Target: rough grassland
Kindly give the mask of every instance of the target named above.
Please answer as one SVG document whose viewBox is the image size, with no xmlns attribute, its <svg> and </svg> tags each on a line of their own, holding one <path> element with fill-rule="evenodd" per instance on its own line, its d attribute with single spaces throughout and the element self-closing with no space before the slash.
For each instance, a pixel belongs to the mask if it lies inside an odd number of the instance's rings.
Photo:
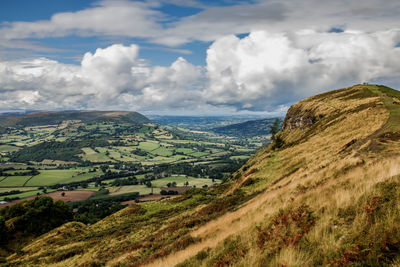
<svg viewBox="0 0 400 267">
<path fill-rule="evenodd" d="M 218 187 L 208 191 L 200 190 L 189 192 L 178 198 L 131 206 L 91 226 L 76 224 L 57 229 L 39 238 L 21 250 L 19 255 L 12 255 L 6 259 L 9 265 L 94 266 L 214 266 L 398 266 L 400 262 L 400 195 L 400 143 L 397 104 L 392 103 L 399 101 L 395 91 L 375 85 L 358 85 L 350 88 L 332 91 L 306 99 L 294 105 L 289 111 L 282 130 L 278 135 L 283 142 L 279 148 L 275 143 L 262 149 L 228 180 Z"/>
</svg>

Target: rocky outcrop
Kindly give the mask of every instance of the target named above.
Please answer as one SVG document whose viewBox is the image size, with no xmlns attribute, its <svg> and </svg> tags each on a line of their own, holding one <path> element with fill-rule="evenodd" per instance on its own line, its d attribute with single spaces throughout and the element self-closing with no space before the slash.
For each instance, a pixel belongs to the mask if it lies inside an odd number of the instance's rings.
<svg viewBox="0 0 400 267">
<path fill-rule="evenodd" d="M 318 121 L 321 117 L 322 116 L 316 116 L 314 112 L 311 110 L 302 110 L 301 108 L 294 106 L 292 106 L 288 111 L 286 116 L 283 122 L 282 129 L 290 131 L 298 128 L 303 129 L 309 128 L 311 126 Z"/>
</svg>

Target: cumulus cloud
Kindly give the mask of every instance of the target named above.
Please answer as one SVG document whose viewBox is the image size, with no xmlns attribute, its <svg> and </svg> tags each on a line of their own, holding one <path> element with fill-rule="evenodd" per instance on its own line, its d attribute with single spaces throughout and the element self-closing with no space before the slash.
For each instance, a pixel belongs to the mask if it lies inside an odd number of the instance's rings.
<svg viewBox="0 0 400 267">
<path fill-rule="evenodd" d="M 387 79 L 397 77 L 400 70 L 400 48 L 396 46 L 400 39 L 400 30 L 395 30 L 372 33 L 358 32 L 329 33 L 310 30 L 303 30 L 293 34 L 281 33 L 271 33 L 264 31 L 253 32 L 247 37 L 240 39 L 232 35 L 217 39 L 210 47 L 207 52 L 207 72 L 209 79 L 209 85 L 203 94 L 207 102 L 214 105 L 228 106 L 234 106 L 238 109 L 261 110 L 269 110 L 287 105 L 302 98 L 322 91 L 383 78 Z"/>
<path fill-rule="evenodd" d="M 84 55 L 81 64 L 80 75 L 87 83 L 89 88 L 86 89 L 89 91 L 96 91 L 96 98 L 101 100 L 106 98 L 113 99 L 126 90 L 135 90 L 134 80 L 131 73 L 131 68 L 140 65 L 141 62 L 138 58 L 138 51 L 139 49 L 135 44 L 128 47 L 121 45 L 114 45 L 104 49 L 98 48 L 94 54 L 89 52 Z"/>
<path fill-rule="evenodd" d="M 20 61 L 0 61 L 0 106 L 8 109 L 15 108 L 53 109 L 61 108 L 76 109 L 119 109 L 148 111 L 177 110 L 200 110 L 214 112 L 232 110 L 284 112 L 288 105 L 303 98 L 323 91 L 347 86 L 357 83 L 373 81 L 390 81 L 392 86 L 400 86 L 398 75 L 400 71 L 400 47 L 395 46 L 400 42 L 400 30 L 379 31 L 371 33 L 359 31 L 347 31 L 336 33 L 322 32 L 308 29 L 292 33 L 282 32 L 256 31 L 241 39 L 231 34 L 217 39 L 207 50 L 207 63 L 205 67 L 195 66 L 181 57 L 168 66 L 154 66 L 139 57 L 139 47 L 135 45 L 126 46 L 119 44 L 97 49 L 94 53 L 89 52 L 84 55 L 80 65 L 64 64 L 44 58 Z"/>
<path fill-rule="evenodd" d="M 201 77 L 201 68 L 188 63 L 185 59 L 179 58 L 169 66 L 151 66 L 144 60 L 138 57 L 139 47 L 135 45 L 127 46 L 116 44 L 103 49 L 98 49 L 93 54 L 89 52 L 85 54 L 79 66 L 75 65 L 64 64 L 43 58 L 23 61 L 8 61 L 0 62 L 0 106 L 9 108 L 24 108 L 47 109 L 67 108 L 86 109 L 126 109 L 133 110 L 150 108 L 156 105 L 158 109 L 169 107 L 174 103 L 181 105 L 187 105 L 194 101 L 196 93 L 190 93 L 199 81 Z"/>
</svg>

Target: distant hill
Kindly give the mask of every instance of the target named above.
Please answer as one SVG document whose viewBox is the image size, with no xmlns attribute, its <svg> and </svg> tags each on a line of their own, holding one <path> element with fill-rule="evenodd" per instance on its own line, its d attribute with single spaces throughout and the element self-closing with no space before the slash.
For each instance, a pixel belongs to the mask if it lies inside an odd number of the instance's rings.
<svg viewBox="0 0 400 267">
<path fill-rule="evenodd" d="M 18 128 L 21 127 L 59 124 L 67 120 L 79 120 L 85 123 L 104 122 L 115 122 L 126 123 L 141 124 L 151 122 L 148 118 L 137 112 L 119 111 L 57 111 L 55 112 L 39 112 L 26 115 L 21 115 L 20 113 L 0 115 L 0 129 L 6 127 L 14 127 Z"/>
<path fill-rule="evenodd" d="M 275 118 L 267 118 L 269 119 L 253 120 L 244 122 L 215 128 L 211 129 L 212 132 L 223 135 L 239 137 L 252 137 L 257 136 L 266 135 L 270 134 L 269 126 L 274 122 Z"/>
<path fill-rule="evenodd" d="M 196 130 L 207 131 L 214 128 L 225 126 L 233 124 L 245 122 L 251 120 L 261 119 L 259 116 L 249 115 L 221 116 L 168 116 L 154 115 L 148 117 L 155 122 L 163 125 L 167 125 L 184 128 L 192 130 Z"/>
</svg>

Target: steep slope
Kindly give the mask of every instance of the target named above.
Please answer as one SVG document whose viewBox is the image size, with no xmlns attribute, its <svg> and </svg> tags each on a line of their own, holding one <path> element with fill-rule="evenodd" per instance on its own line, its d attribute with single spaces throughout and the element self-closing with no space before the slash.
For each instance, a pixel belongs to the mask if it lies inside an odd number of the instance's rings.
<svg viewBox="0 0 400 267">
<path fill-rule="evenodd" d="M 94 266 L 136 266 L 140 265 L 159 266 L 261 266 L 313 266 L 324 265 L 337 266 L 356 265 L 369 266 L 400 265 L 400 192 L 400 93 L 384 86 L 368 85 L 357 85 L 349 88 L 332 91 L 303 100 L 290 108 L 278 136 L 282 141 L 280 148 L 273 144 L 264 148 L 255 155 L 223 185 L 208 191 L 194 190 L 179 198 L 131 206 L 91 226 L 73 223 L 61 227 L 37 239 L 17 253 L 7 258 L 7 265 Z"/>
<path fill-rule="evenodd" d="M 150 120 L 141 114 L 136 112 L 116 111 L 61 111 L 57 112 L 43 112 L 33 113 L 26 115 L 0 115 L 0 128 L 7 127 L 20 127 L 44 125 L 52 125 L 59 124 L 66 120 L 79 120 L 86 123 L 95 122 L 113 122 L 141 124 L 150 122 Z"/>
</svg>

